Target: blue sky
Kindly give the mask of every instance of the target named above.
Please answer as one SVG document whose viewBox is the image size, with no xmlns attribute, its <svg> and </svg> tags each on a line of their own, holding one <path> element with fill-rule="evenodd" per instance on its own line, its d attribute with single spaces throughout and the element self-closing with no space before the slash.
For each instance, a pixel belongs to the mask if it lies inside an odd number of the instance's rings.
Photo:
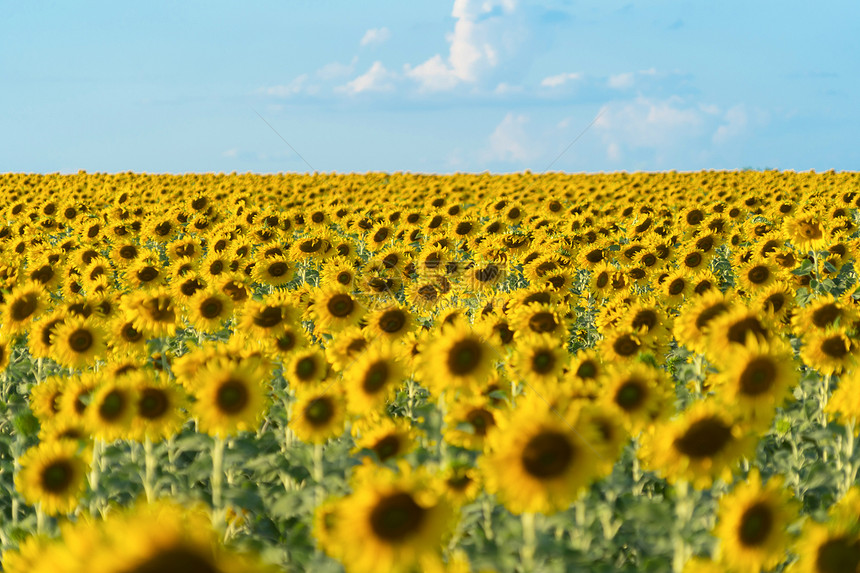
<svg viewBox="0 0 860 573">
<path fill-rule="evenodd" d="M 427 2 L 298 0 L 277 2 L 32 2 L 1 0 L 0 11 L 0 172 L 146 171 L 151 172 L 361 172 L 374 171 L 457 172 L 668 170 L 763 168 L 857 170 L 860 162 L 860 2 L 826 2 L 582 1 L 462 0 Z M 595 122 L 559 159 L 555 159 L 591 122 Z M 259 116 L 265 119 L 301 156 L 297 155 Z"/>
</svg>

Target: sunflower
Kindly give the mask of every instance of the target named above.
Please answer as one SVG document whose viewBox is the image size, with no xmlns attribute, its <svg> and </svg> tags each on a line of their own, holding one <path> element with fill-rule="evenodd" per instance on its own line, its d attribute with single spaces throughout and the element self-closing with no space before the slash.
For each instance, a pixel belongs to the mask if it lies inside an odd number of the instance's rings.
<svg viewBox="0 0 860 573">
<path fill-rule="evenodd" d="M 91 365 L 97 360 L 104 356 L 106 349 L 104 331 L 93 318 L 69 318 L 62 324 L 58 326 L 53 337 L 54 357 L 59 363 L 71 368 L 80 368 Z"/>
<path fill-rule="evenodd" d="M 496 415 L 485 397 L 479 395 L 454 401 L 445 414 L 444 424 L 445 428 L 444 439 L 448 444 L 472 450 L 482 451 L 488 434 L 492 432 L 496 425 L 495 419 Z"/>
<path fill-rule="evenodd" d="M 48 515 L 59 515 L 71 513 L 78 504 L 79 499 L 86 489 L 86 475 L 88 462 L 78 452 L 78 443 L 67 440 L 60 440 L 52 442 L 44 442 L 27 450 L 18 461 L 21 467 L 15 478 L 16 489 L 29 504 L 40 504 L 42 510 Z"/>
<path fill-rule="evenodd" d="M 8 338 L 0 332 L 0 373 L 4 372 L 9 365 L 11 360 L 12 346 Z"/>
<path fill-rule="evenodd" d="M 810 520 L 806 521 L 800 535 L 792 551 L 801 557 L 794 563 L 792 570 L 801 573 L 852 573 L 860 570 L 860 536 L 857 531 L 856 519 L 841 519 L 831 519 L 826 525 Z"/>
<path fill-rule="evenodd" d="M 784 322 L 793 310 L 796 304 L 795 294 L 793 289 L 784 281 L 776 281 L 769 286 L 759 291 L 756 298 L 753 302 L 751 307 L 759 311 L 765 319 L 775 324 L 780 324 Z"/>
<path fill-rule="evenodd" d="M 600 350 L 603 361 L 609 363 L 616 361 L 623 362 L 636 360 L 641 353 L 646 353 L 653 352 L 655 348 L 646 344 L 642 339 L 639 334 L 629 329 L 614 329 L 604 333 L 604 337 L 600 344 Z"/>
<path fill-rule="evenodd" d="M 321 387 L 297 391 L 297 401 L 292 407 L 292 416 L 288 424 L 299 439 L 306 443 L 321 444 L 339 436 L 344 432 L 345 414 L 346 409 L 344 401 L 340 392 Z"/>
<path fill-rule="evenodd" d="M 57 416 L 61 410 L 61 401 L 66 386 L 66 382 L 62 377 L 56 376 L 50 376 L 32 387 L 29 396 L 30 408 L 34 415 L 41 421 L 47 421 Z"/>
<path fill-rule="evenodd" d="M 139 330 L 135 326 L 134 321 L 121 314 L 109 322 L 108 343 L 112 351 L 137 356 L 141 356 L 146 354 L 146 345 L 147 337 L 145 332 Z"/>
<path fill-rule="evenodd" d="M 728 360 L 743 346 L 750 340 L 761 340 L 766 342 L 775 339 L 772 326 L 762 319 L 756 311 L 741 305 L 721 314 L 708 323 L 707 344 L 705 355 L 715 363 Z"/>
<path fill-rule="evenodd" d="M 733 303 L 731 296 L 724 294 L 717 290 L 712 290 L 694 299 L 685 306 L 676 320 L 673 331 L 678 342 L 694 352 L 703 353 L 707 348 L 707 335 L 710 324 L 715 318 L 731 310 Z"/>
<path fill-rule="evenodd" d="M 374 412 L 356 422 L 353 426 L 353 433 L 359 434 L 355 440 L 356 445 L 351 452 L 355 455 L 359 455 L 364 449 L 373 454 L 379 462 L 384 463 L 400 458 L 414 449 L 417 444 L 418 431 L 404 418 L 393 419 L 378 412 Z"/>
<path fill-rule="evenodd" d="M 558 305 L 553 305 L 545 303 L 530 303 L 519 307 L 509 314 L 512 327 L 517 336 L 526 336 L 529 332 L 537 334 L 546 333 L 565 341 L 568 336 L 569 321 L 564 318 L 565 312 L 562 312 Z"/>
<path fill-rule="evenodd" d="M 720 560 L 732 570 L 741 573 L 756 573 L 774 568 L 785 559 L 791 539 L 786 529 L 797 516 L 797 504 L 784 487 L 782 478 L 775 476 L 770 479 L 766 486 L 762 485 L 758 470 L 753 468 L 747 481 L 737 486 L 734 491 L 720 500 L 717 525 L 714 532 L 720 540 Z"/>
<path fill-rule="evenodd" d="M 139 440 L 148 439 L 154 442 L 158 442 L 177 434 L 187 419 L 186 409 L 188 402 L 188 397 L 183 388 L 168 380 L 163 373 L 152 373 L 145 371 L 137 371 L 129 375 L 128 382 L 137 391 L 137 403 L 136 414 L 132 423 L 132 436 Z"/>
<path fill-rule="evenodd" d="M 420 379 L 425 383 L 432 393 L 438 396 L 447 389 L 465 389 L 475 385 L 480 385 L 486 380 L 496 361 L 498 352 L 494 346 L 463 322 L 441 327 L 437 337 L 429 340 L 425 350 L 421 354 Z"/>
<path fill-rule="evenodd" d="M 848 337 L 846 327 L 832 327 L 822 331 L 813 331 L 805 337 L 804 344 L 800 351 L 800 356 L 804 364 L 824 375 L 838 374 L 854 366 L 856 362 L 858 351 L 858 343 L 853 339 Z"/>
<path fill-rule="evenodd" d="M 293 352 L 307 347 L 309 343 L 303 329 L 297 327 L 287 326 L 280 332 L 271 333 L 264 341 L 267 346 L 269 354 L 273 357 L 279 357 L 283 361 L 292 355 Z"/>
<path fill-rule="evenodd" d="M 234 305 L 232 299 L 221 292 L 212 288 L 206 288 L 197 292 L 187 304 L 189 321 L 195 329 L 201 332 L 215 333 L 221 330 L 226 322 L 232 317 Z"/>
<path fill-rule="evenodd" d="M 62 394 L 59 398 L 59 405 L 61 417 L 66 420 L 86 425 L 86 412 L 92 400 L 93 391 L 99 386 L 99 380 L 94 372 L 86 372 L 78 376 L 73 376 L 64 380 L 64 388 Z"/>
<path fill-rule="evenodd" d="M 610 475 L 630 437 L 624 423 L 617 414 L 615 409 L 610 408 L 598 403 L 589 403 L 583 405 L 579 413 L 579 422 L 584 430 L 583 436 L 588 436 L 588 443 L 598 455 L 595 460 L 597 477 Z"/>
<path fill-rule="evenodd" d="M 737 275 L 742 289 L 751 295 L 754 295 L 772 284 L 779 277 L 779 269 L 775 264 L 762 257 L 755 257 L 735 271 Z"/>
<path fill-rule="evenodd" d="M 769 426 L 772 419 L 775 407 L 781 406 L 798 380 L 798 372 L 793 363 L 793 351 L 777 339 L 768 343 L 761 339 L 749 339 L 743 347 L 735 346 L 723 372 L 719 375 L 716 385 L 719 395 L 725 404 L 731 404 L 732 409 L 742 419 Z"/>
<path fill-rule="evenodd" d="M 239 327 L 243 332 L 256 335 L 261 338 L 276 332 L 280 332 L 287 326 L 296 323 L 298 312 L 285 292 L 275 292 L 260 300 L 251 300 L 243 305 L 239 319 Z"/>
<path fill-rule="evenodd" d="M 337 502 L 337 514 L 349 518 L 335 520 L 334 542 L 339 548 L 339 560 L 348 564 L 351 573 L 374 573 L 378 571 L 401 573 L 424 570 L 441 564 L 439 553 L 449 529 L 452 511 L 447 500 L 438 493 L 435 482 L 422 470 L 411 470 L 404 465 L 398 473 L 385 469 L 374 469 L 371 479 L 360 480 L 353 493 Z"/>
<path fill-rule="evenodd" d="M 347 291 L 339 287 L 332 286 L 320 289 L 316 289 L 313 295 L 310 313 L 315 323 L 316 330 L 328 333 L 335 333 L 347 327 L 356 325 L 363 316 L 366 311 L 365 307 L 352 295 Z"/>
<path fill-rule="evenodd" d="M 792 327 L 795 334 L 801 336 L 810 331 L 810 327 L 814 330 L 823 331 L 830 327 L 844 326 L 849 327 L 860 318 L 860 312 L 849 297 L 843 297 L 837 298 L 833 295 L 828 293 L 817 297 L 806 306 L 796 310 L 792 317 Z"/>
<path fill-rule="evenodd" d="M 812 250 L 819 250 L 824 249 L 830 237 L 831 231 L 830 226 L 821 213 L 810 210 L 803 210 L 790 217 L 785 218 L 783 222 L 783 233 L 798 250 L 805 253 Z"/>
<path fill-rule="evenodd" d="M 565 369 L 569 360 L 569 354 L 559 339 L 547 333 L 539 334 L 529 333 L 530 335 L 517 338 L 515 349 L 510 365 L 517 378 L 523 381 L 528 385 L 538 388 L 546 388 L 555 384 Z"/>
<path fill-rule="evenodd" d="M 43 312 L 46 308 L 44 300 L 45 293 L 38 283 L 28 282 L 13 288 L 10 294 L 5 296 L 5 304 L 2 308 L 2 333 L 13 335 L 22 333 L 29 327 L 33 320 Z"/>
<path fill-rule="evenodd" d="M 284 376 L 290 385 L 297 390 L 304 387 L 311 386 L 327 377 L 329 367 L 324 353 L 319 347 L 310 347 L 293 352 L 289 361 L 284 367 Z"/>
<path fill-rule="evenodd" d="M 480 460 L 488 491 L 497 494 L 504 506 L 513 513 L 538 513 L 550 514 L 567 508 L 597 473 L 600 464 L 595 463 L 598 455 L 590 443 L 592 426 L 586 427 L 579 418 L 577 408 L 554 409 L 538 397 L 528 396 L 518 402 L 517 407 L 509 419 L 500 420 L 499 428 L 489 436 L 485 455 Z"/>
<path fill-rule="evenodd" d="M 164 287 L 152 290 L 135 292 L 124 298 L 123 303 L 135 329 L 146 334 L 148 338 L 156 338 L 162 336 L 174 336 L 179 318 L 176 305 L 169 291 Z"/>
<path fill-rule="evenodd" d="M 400 339 L 414 329 L 416 325 L 415 320 L 411 313 L 405 308 L 399 305 L 395 305 L 390 307 L 377 310 L 371 313 L 365 320 L 369 337 L 385 339 L 393 342 Z"/>
<path fill-rule="evenodd" d="M 258 258 L 254 267 L 252 278 L 256 283 L 277 287 L 282 286 L 288 283 L 292 280 L 294 273 L 288 260 L 283 255 L 270 258 Z"/>
<path fill-rule="evenodd" d="M 198 380 L 195 393 L 196 401 L 192 406 L 200 431 L 213 436 L 225 437 L 241 431 L 250 431 L 256 428 L 268 405 L 265 385 L 269 378 L 267 368 L 259 361 L 248 359 L 233 360 L 223 359 L 216 359 L 208 362 L 199 370 L 196 376 Z"/>
<path fill-rule="evenodd" d="M 731 469 L 741 457 L 751 455 L 755 446 L 754 437 L 747 431 L 721 406 L 712 401 L 704 400 L 695 403 L 679 417 L 671 421 L 651 426 L 643 435 L 640 453 L 646 465 L 673 483 L 679 480 L 691 481 L 696 489 L 705 489 L 710 487 L 714 479 L 721 478 L 727 483 L 731 481 Z"/>
<path fill-rule="evenodd" d="M 644 429 L 654 422 L 665 417 L 672 405 L 673 396 L 671 383 L 667 379 L 664 373 L 641 363 L 632 363 L 624 365 L 609 366 L 604 382 L 602 401 L 607 409 L 617 413 L 628 431 L 635 434 Z"/>
<path fill-rule="evenodd" d="M 476 468 L 461 462 L 452 462 L 444 471 L 441 477 L 445 494 L 453 507 L 461 507 L 475 500 L 481 491 L 481 482 L 480 475 Z"/>
<path fill-rule="evenodd" d="M 86 408 L 86 425 L 93 437 L 108 442 L 127 437 L 131 434 L 131 422 L 135 415 L 138 398 L 137 393 L 124 377 L 114 378 L 103 378 L 93 391 L 89 404 Z"/>
<path fill-rule="evenodd" d="M 331 341 L 327 343 L 325 348 L 326 356 L 332 367 L 336 371 L 341 372 L 365 350 L 370 343 L 367 332 L 359 327 L 349 327 L 335 334 Z"/>
<path fill-rule="evenodd" d="M 383 342 L 371 345 L 344 373 L 344 383 L 350 412 L 354 414 L 365 414 L 382 408 L 388 400 L 392 398 L 404 381 L 405 377 L 404 369 L 390 343 Z"/>
</svg>

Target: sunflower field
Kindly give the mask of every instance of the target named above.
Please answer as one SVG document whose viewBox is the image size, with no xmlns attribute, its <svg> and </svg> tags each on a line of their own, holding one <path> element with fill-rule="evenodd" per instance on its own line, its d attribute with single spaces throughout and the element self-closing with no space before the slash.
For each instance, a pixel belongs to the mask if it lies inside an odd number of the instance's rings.
<svg viewBox="0 0 860 573">
<path fill-rule="evenodd" d="M 29 573 L 236 573 L 277 571 L 335 573 L 631 571 L 685 573 L 783 571 L 842 573 L 860 571 L 860 451 L 860 307 L 855 260 L 860 249 L 860 173 L 712 172 L 691 173 L 532 174 L 198 175 L 101 174 L 0 176 L 0 556 L 2 571 Z"/>
</svg>

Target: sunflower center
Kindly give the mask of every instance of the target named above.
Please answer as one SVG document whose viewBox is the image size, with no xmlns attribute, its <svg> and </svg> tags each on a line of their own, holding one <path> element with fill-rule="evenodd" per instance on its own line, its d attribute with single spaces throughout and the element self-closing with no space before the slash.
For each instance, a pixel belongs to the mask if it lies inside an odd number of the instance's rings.
<svg viewBox="0 0 860 573">
<path fill-rule="evenodd" d="M 759 545 L 765 541 L 772 530 L 774 523 L 773 513 L 766 503 L 759 502 L 746 509 L 741 517 L 739 533 L 739 539 L 744 546 L 751 547 Z"/>
<path fill-rule="evenodd" d="M 327 304 L 327 308 L 330 314 L 338 318 L 342 318 L 348 316 L 353 311 L 354 303 L 352 299 L 348 294 L 343 293 L 341 294 L 337 294 L 330 298 Z"/>
<path fill-rule="evenodd" d="M 634 355 L 639 349 L 641 345 L 639 341 L 629 334 L 623 334 L 614 341 L 613 345 L 613 349 L 618 356 L 627 357 Z"/>
<path fill-rule="evenodd" d="M 270 276 L 276 277 L 280 277 L 284 275 L 288 270 L 288 266 L 283 262 L 278 262 L 271 264 L 268 268 L 268 272 Z"/>
<path fill-rule="evenodd" d="M 579 377 L 585 379 L 590 379 L 595 377 L 597 373 L 597 366 L 593 362 L 589 361 L 585 361 L 577 367 L 576 375 Z"/>
<path fill-rule="evenodd" d="M 427 284 L 422 286 L 418 288 L 417 292 L 425 301 L 430 302 L 435 301 L 438 295 L 436 287 L 432 285 Z"/>
<path fill-rule="evenodd" d="M 622 385 L 617 392 L 615 397 L 615 401 L 618 406 L 624 410 L 629 412 L 635 410 L 644 402 L 647 393 L 640 381 L 634 380 L 630 380 Z"/>
<path fill-rule="evenodd" d="M 174 310 L 171 308 L 170 301 L 168 300 L 153 299 L 145 304 L 145 308 L 147 309 L 152 320 L 156 322 L 173 323 L 176 318 Z"/>
<path fill-rule="evenodd" d="M 749 362 L 742 372 L 740 379 L 740 389 L 743 394 L 751 396 L 756 396 L 768 391 L 773 384 L 777 374 L 777 370 L 772 360 L 765 357 L 759 357 Z"/>
<path fill-rule="evenodd" d="M 835 336 L 826 339 L 821 345 L 822 352 L 831 358 L 841 359 L 849 353 L 847 342 L 840 336 Z"/>
<path fill-rule="evenodd" d="M 249 398 L 248 390 L 243 382 L 235 380 L 228 380 L 221 385 L 217 392 L 216 399 L 216 405 L 220 411 L 230 414 L 235 414 L 242 411 L 248 402 Z"/>
<path fill-rule="evenodd" d="M 295 371 L 298 378 L 302 380 L 307 380 L 313 377 L 317 368 L 316 362 L 312 356 L 308 356 L 300 359 L 296 364 Z"/>
<path fill-rule="evenodd" d="M 800 223 L 799 228 L 800 234 L 807 239 L 813 240 L 823 237 L 823 233 L 820 225 L 813 221 L 805 221 Z"/>
<path fill-rule="evenodd" d="M 276 338 L 276 345 L 279 351 L 286 352 L 292 350 L 296 345 L 296 339 L 295 335 L 291 332 L 286 332 Z"/>
<path fill-rule="evenodd" d="M 151 266 L 147 266 L 140 269 L 137 273 L 137 278 L 142 282 L 150 282 L 156 278 L 157 278 L 159 273 L 158 270 Z"/>
<path fill-rule="evenodd" d="M 541 311 L 534 314 L 530 317 L 528 322 L 531 330 L 538 333 L 553 332 L 557 328 L 558 324 L 553 313 L 546 311 Z"/>
<path fill-rule="evenodd" d="M 598 276 L 596 280 L 596 284 L 597 288 L 604 288 L 608 284 L 610 279 L 609 275 L 606 271 L 602 271 Z"/>
<path fill-rule="evenodd" d="M 467 475 L 465 474 L 459 474 L 461 475 L 456 475 L 446 480 L 446 484 L 454 491 L 464 491 L 473 480 Z"/>
<path fill-rule="evenodd" d="M 365 392 L 369 394 L 375 393 L 382 389 L 386 382 L 389 376 L 389 367 L 387 363 L 383 361 L 379 361 L 370 366 L 365 375 L 362 387 Z"/>
<path fill-rule="evenodd" d="M 137 330 L 131 324 L 127 324 L 122 330 L 122 335 L 125 340 L 132 343 L 139 341 L 142 337 L 142 333 Z"/>
<path fill-rule="evenodd" d="M 696 328 L 700 331 L 707 327 L 710 321 L 722 314 L 728 311 L 728 306 L 721 302 L 719 302 L 701 311 L 695 321 Z"/>
<path fill-rule="evenodd" d="M 113 389 L 104 398 L 99 408 L 99 415 L 100 419 L 109 422 L 115 421 L 121 417 L 126 408 L 126 396 L 118 389 Z"/>
<path fill-rule="evenodd" d="M 313 253 L 319 250 L 322 246 L 322 241 L 318 239 L 309 239 L 301 242 L 299 246 L 299 250 L 305 253 Z"/>
<path fill-rule="evenodd" d="M 490 264 L 485 267 L 476 271 L 474 276 L 478 281 L 483 282 L 489 282 L 495 280 L 499 276 L 500 272 L 498 267 L 494 264 Z"/>
<path fill-rule="evenodd" d="M 514 334 L 513 330 L 511 330 L 508 324 L 504 323 L 500 323 L 493 326 L 493 330 L 497 333 L 500 339 L 503 344 L 508 344 L 513 340 Z"/>
<path fill-rule="evenodd" d="M 758 285 L 765 283 L 769 279 L 770 275 L 770 271 L 767 266 L 761 265 L 757 265 L 751 268 L 747 274 L 747 276 L 751 283 Z"/>
<path fill-rule="evenodd" d="M 164 415 L 168 408 L 169 402 L 166 394 L 163 390 L 155 388 L 146 388 L 142 391 L 138 405 L 140 415 L 149 420 L 155 420 Z"/>
<path fill-rule="evenodd" d="M 551 431 L 546 431 L 531 438 L 522 451 L 522 462 L 525 469 L 529 474 L 539 479 L 546 479 L 555 477 L 564 473 L 574 458 L 575 450 L 569 439 L 562 433 Z"/>
<path fill-rule="evenodd" d="M 774 293 L 766 298 L 764 302 L 764 306 L 767 311 L 774 313 L 778 313 L 782 309 L 785 304 L 785 295 L 782 293 Z"/>
<path fill-rule="evenodd" d="M 396 456 L 400 450 L 400 441 L 396 435 L 388 435 L 379 440 L 373 445 L 372 449 L 376 454 L 379 460 L 384 462 L 390 458 Z"/>
<path fill-rule="evenodd" d="M 684 263 L 687 267 L 692 268 L 696 268 L 702 264 L 703 260 L 702 254 L 696 251 L 688 254 L 684 259 Z"/>
<path fill-rule="evenodd" d="M 399 492 L 382 497 L 370 513 L 370 522 L 371 528 L 377 537 L 387 542 L 396 543 L 404 540 L 417 532 L 420 528 L 427 514 L 427 510 L 418 505 L 411 495 L 405 492 Z"/>
<path fill-rule="evenodd" d="M 334 415 L 334 405 L 331 399 L 327 397 L 318 397 L 309 402 L 304 411 L 306 420 L 314 427 L 321 427 L 331 420 Z"/>
<path fill-rule="evenodd" d="M 815 571 L 823 573 L 835 573 L 847 571 L 856 571 L 860 563 L 860 542 L 852 540 L 847 537 L 839 537 L 828 540 L 819 547 L 816 558 L 815 565 Z"/>
<path fill-rule="evenodd" d="M 351 341 L 347 347 L 347 354 L 351 356 L 365 349 L 367 345 L 367 340 L 363 338 L 356 338 L 355 340 Z"/>
<path fill-rule="evenodd" d="M 634 330 L 639 331 L 644 328 L 647 331 L 651 331 L 656 325 L 658 321 L 658 316 L 656 312 L 650 309 L 643 309 L 638 311 L 632 322 L 632 326 Z"/>
<path fill-rule="evenodd" d="M 162 549 L 126 573 L 218 573 L 219 569 L 214 566 L 207 558 L 193 550 L 180 547 L 172 547 L 167 549 Z"/>
<path fill-rule="evenodd" d="M 406 321 L 406 318 L 402 310 L 397 309 L 393 310 L 387 311 L 380 317 L 379 324 L 380 328 L 385 332 L 390 333 L 397 333 L 402 329 Z"/>
<path fill-rule="evenodd" d="M 211 297 L 204 300 L 200 306 L 201 315 L 206 319 L 213 319 L 219 317 L 223 309 L 223 303 L 217 298 Z"/>
<path fill-rule="evenodd" d="M 683 292 L 686 284 L 685 280 L 681 278 L 675 278 L 669 285 L 668 289 L 668 293 L 673 296 L 677 296 Z"/>
<path fill-rule="evenodd" d="M 532 371 L 541 374 L 546 374 L 552 370 L 556 360 L 554 355 L 551 351 L 545 350 L 539 350 L 532 358 Z"/>
<path fill-rule="evenodd" d="M 449 371 L 459 376 L 466 376 L 473 372 L 480 365 L 482 354 L 482 345 L 476 340 L 468 338 L 459 341 L 454 344 L 449 353 L 447 362 Z"/>
<path fill-rule="evenodd" d="M 814 311 L 812 315 L 812 320 L 816 327 L 820 328 L 824 328 L 836 321 L 842 314 L 841 309 L 836 305 L 832 303 L 828 303 Z"/>
<path fill-rule="evenodd" d="M 346 271 L 343 271 L 338 274 L 336 278 L 337 282 L 345 286 L 350 284 L 352 280 L 352 274 Z"/>
<path fill-rule="evenodd" d="M 277 306 L 266 306 L 258 315 L 254 317 L 254 324 L 263 328 L 271 328 L 279 324 L 283 320 L 283 316 L 281 313 L 281 307 Z"/>
<path fill-rule="evenodd" d="M 593 249 L 585 255 L 585 259 L 592 264 L 596 264 L 602 261 L 604 257 L 602 249 Z"/>
<path fill-rule="evenodd" d="M 71 484 L 74 478 L 74 468 L 68 460 L 56 460 L 45 467 L 42 472 L 41 479 L 43 489 L 50 493 L 57 494 L 63 493 Z"/>
<path fill-rule="evenodd" d="M 721 451 L 730 441 L 732 437 L 731 426 L 726 425 L 723 421 L 717 418 L 704 418 L 691 424 L 685 433 L 675 440 L 674 444 L 677 450 L 689 457 L 695 459 L 712 457 Z"/>
<path fill-rule="evenodd" d="M 25 320 L 35 312 L 38 304 L 36 295 L 32 293 L 29 293 L 19 299 L 14 301 L 11 306 L 11 316 L 14 321 L 21 321 Z"/>
<path fill-rule="evenodd" d="M 478 408 L 468 413 L 467 420 L 474 430 L 474 433 L 479 436 L 485 436 L 490 428 L 496 424 L 492 413 L 482 408 Z"/>
<path fill-rule="evenodd" d="M 68 340 L 70 349 L 77 353 L 84 353 L 93 345 L 93 336 L 91 332 L 82 328 L 76 330 L 70 335 Z"/>
<path fill-rule="evenodd" d="M 738 344 L 745 344 L 747 338 L 751 333 L 767 339 L 767 332 L 758 319 L 754 317 L 747 317 L 731 325 L 728 330 L 728 340 Z"/>
</svg>

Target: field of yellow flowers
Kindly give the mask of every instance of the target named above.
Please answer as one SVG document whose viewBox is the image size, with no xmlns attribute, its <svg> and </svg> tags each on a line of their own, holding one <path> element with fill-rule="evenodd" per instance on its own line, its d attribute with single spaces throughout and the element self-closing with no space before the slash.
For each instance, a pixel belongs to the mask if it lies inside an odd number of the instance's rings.
<svg viewBox="0 0 860 573">
<path fill-rule="evenodd" d="M 699 173 L 452 175 L 186 175 L 0 175 L 0 540 L 3 572 L 105 573 L 306 571 L 320 573 L 637 571 L 679 573 L 784 571 L 844 573 L 860 570 L 860 456 L 855 445 L 860 411 L 860 311 L 857 272 L 860 173 L 710 172 Z"/>
</svg>

